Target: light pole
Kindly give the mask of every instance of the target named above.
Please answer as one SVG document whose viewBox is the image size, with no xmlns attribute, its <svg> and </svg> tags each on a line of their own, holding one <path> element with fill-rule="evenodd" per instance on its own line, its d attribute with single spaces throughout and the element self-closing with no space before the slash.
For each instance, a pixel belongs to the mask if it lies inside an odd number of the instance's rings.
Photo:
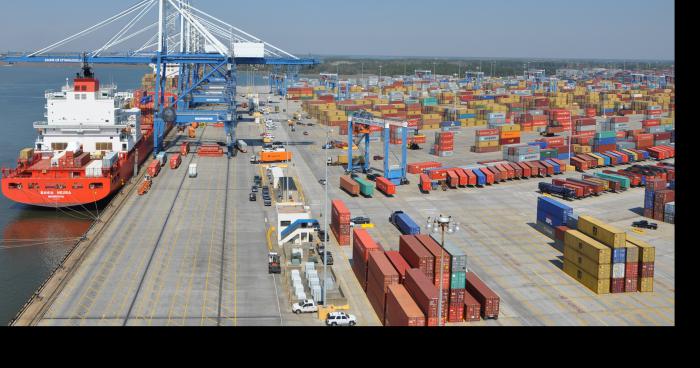
<svg viewBox="0 0 700 368">
<path fill-rule="evenodd" d="M 381 83 L 382 75 L 382 65 L 379 65 L 379 77 L 378 84 L 380 88 L 380 98 L 383 94 L 383 91 Z"/>
<path fill-rule="evenodd" d="M 447 217 L 442 215 L 442 214 L 435 218 L 428 217 L 426 227 L 430 231 L 436 233 L 441 229 L 441 239 L 440 270 L 439 292 L 438 301 L 438 325 L 439 327 L 442 319 L 443 282 L 444 262 L 443 264 L 445 249 L 444 251 L 445 231 L 449 234 L 452 234 L 459 231 L 459 223 L 452 222 L 452 216 Z"/>
<path fill-rule="evenodd" d="M 326 306 L 327 272 L 327 244 L 326 237 L 329 237 L 328 230 L 328 181 L 328 163 L 327 165 L 328 157 L 328 150 L 325 150 L 326 152 L 325 178 L 324 187 L 325 192 L 324 201 L 323 218 L 324 216 L 324 234 L 322 240 L 324 245 L 323 258 L 323 278 L 324 276 L 322 291 L 322 297 L 323 305 Z M 330 128 L 328 125 L 326 128 L 326 145 L 329 140 Z"/>
</svg>

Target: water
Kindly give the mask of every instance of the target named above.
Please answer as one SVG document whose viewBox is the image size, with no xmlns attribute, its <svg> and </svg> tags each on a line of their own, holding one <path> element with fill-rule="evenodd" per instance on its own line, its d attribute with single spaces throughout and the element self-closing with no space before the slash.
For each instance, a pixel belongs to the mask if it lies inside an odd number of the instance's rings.
<svg viewBox="0 0 700 368">
<path fill-rule="evenodd" d="M 77 210 L 35 208 L 15 203 L 0 195 L 0 272 L 0 325 L 6 325 L 64 257 L 66 253 L 89 227 L 97 211 L 94 207 Z M 70 67 L 16 65 L 11 67 L 0 66 L 0 167 L 14 167 L 20 149 L 32 146 L 37 134 L 31 123 L 44 119 L 44 91 L 48 89 L 59 90 L 67 78 L 71 78 L 80 70 L 78 65 Z M 121 91 L 138 88 L 142 75 L 148 71 L 147 67 L 98 67 L 93 69 L 102 83 L 116 83 Z"/>
</svg>

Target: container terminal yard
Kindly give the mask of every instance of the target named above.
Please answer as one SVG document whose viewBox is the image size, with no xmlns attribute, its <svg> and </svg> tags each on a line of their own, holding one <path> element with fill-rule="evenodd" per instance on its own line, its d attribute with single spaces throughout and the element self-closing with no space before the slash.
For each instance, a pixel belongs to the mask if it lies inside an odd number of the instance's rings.
<svg viewBox="0 0 700 368">
<path fill-rule="evenodd" d="M 71 62 L 84 70 L 64 92 L 70 97 L 86 92 L 99 100 L 102 89 L 80 91 L 80 86 L 100 79 L 100 64 L 153 64 L 155 73 L 144 75 L 140 89 L 123 96 L 130 101 L 114 114 L 138 110 L 137 125 L 125 125 L 124 131 L 151 142 L 154 150 L 143 160 L 127 161 L 130 150 L 106 166 L 102 145 L 89 151 L 84 137 L 75 153 L 86 168 L 103 165 L 95 177 L 113 178 L 125 162 L 139 167 L 122 182 L 98 219 L 10 323 L 16 326 L 561 326 L 675 326 L 675 80 L 672 73 L 602 69 L 564 70 L 548 77 L 544 70 L 526 70 L 520 75 L 495 78 L 473 70 L 452 77 L 421 69 L 407 75 L 342 78 L 334 73 L 300 78 L 301 68 L 318 64 L 320 60 L 300 58 L 236 29 L 183 1 L 149 0 L 135 5 L 130 12 L 158 10 L 157 50 L 152 54 L 102 57 L 99 52 L 73 57 L 52 55 L 50 47 L 39 52 L 0 60 L 17 63 Z M 17 170 L 3 170 L 3 193 L 10 198 L 23 190 L 39 197 L 52 188 L 35 188 L 57 179 L 37 179 L 33 166 L 51 160 L 50 170 L 73 166 L 52 160 L 70 151 L 70 145 L 22 150 Z M 254 64 L 272 66 L 267 86 L 242 86 L 236 68 Z M 42 142 L 50 142 L 50 128 L 69 130 L 48 103 Z M 79 115 L 87 102 L 77 101 L 70 112 L 105 130 L 104 125 Z M 179 27 L 185 34 L 176 46 L 167 33 Z M 62 206 L 51 192 L 53 206 Z M 135 138 L 134 150 L 144 146 Z"/>
</svg>

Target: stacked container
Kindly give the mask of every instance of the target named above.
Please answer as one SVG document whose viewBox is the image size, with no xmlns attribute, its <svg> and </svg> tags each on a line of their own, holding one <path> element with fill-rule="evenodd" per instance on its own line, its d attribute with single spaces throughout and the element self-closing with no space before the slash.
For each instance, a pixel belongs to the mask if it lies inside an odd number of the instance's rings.
<svg viewBox="0 0 700 368">
<path fill-rule="evenodd" d="M 429 279 L 433 279 L 434 275 L 434 257 L 421 243 L 415 236 L 409 235 L 400 235 L 399 251 L 409 265 L 413 268 L 417 268 Z"/>
<path fill-rule="evenodd" d="M 454 151 L 454 133 L 441 131 L 435 133 L 435 143 L 433 147 L 432 153 L 437 156 L 442 157 L 448 157 L 453 155 Z"/>
<path fill-rule="evenodd" d="M 332 232 L 336 238 L 340 246 L 348 246 L 350 239 L 350 212 L 342 201 L 337 199 L 332 201 L 332 206 L 331 229 Z"/>
<path fill-rule="evenodd" d="M 434 258 L 434 266 L 433 264 L 434 274 L 431 280 L 435 286 L 439 290 L 442 283 L 442 317 L 443 318 L 447 318 L 450 293 L 450 286 L 451 276 L 450 271 L 451 257 L 432 237 L 424 234 L 416 235 L 416 237 L 421 243 L 431 254 Z M 441 281 L 441 269 L 442 271 L 442 282 Z M 442 257 L 442 265 L 440 263 Z"/>
<path fill-rule="evenodd" d="M 612 272 L 611 260 L 612 258 L 612 251 L 607 247 L 601 243 L 579 231 L 575 230 L 569 230 L 565 233 L 564 248 L 564 272 L 597 294 L 608 294 L 610 291 L 610 279 Z"/>
<path fill-rule="evenodd" d="M 628 236 L 626 240 L 630 244 L 636 246 L 638 249 L 638 269 L 637 276 L 638 278 L 637 291 L 642 292 L 653 292 L 654 278 L 655 251 L 655 247 L 641 240 Z"/>
<path fill-rule="evenodd" d="M 516 145 L 508 145 L 503 147 L 503 160 L 514 162 L 524 162 L 538 160 L 540 159 L 540 148 L 539 146 L 524 144 L 518 144 Z"/>
<path fill-rule="evenodd" d="M 405 286 L 407 290 L 426 317 L 426 326 L 438 326 L 438 302 L 439 292 L 432 282 L 424 273 L 417 269 L 411 269 L 406 272 L 406 279 L 403 285 Z"/>
<path fill-rule="evenodd" d="M 499 137 L 499 144 L 502 145 L 519 144 L 521 141 L 521 129 L 520 125 L 511 124 L 502 125 L 499 129 L 500 132 Z"/>
<path fill-rule="evenodd" d="M 666 180 L 660 179 L 647 179 L 645 187 L 644 212 L 644 217 L 650 218 L 654 219 L 655 197 L 656 199 L 655 192 L 665 190 L 667 185 Z"/>
<path fill-rule="evenodd" d="M 364 229 L 353 229 L 353 255 L 352 268 L 364 291 L 367 291 L 367 268 L 370 252 L 378 252 L 382 250 L 379 246 Z"/>
<path fill-rule="evenodd" d="M 448 322 L 461 322 L 464 318 L 465 313 L 466 289 L 467 255 L 462 249 L 446 239 L 444 249 L 450 254 L 450 290 Z"/>
<path fill-rule="evenodd" d="M 467 272 L 466 277 L 466 290 L 480 305 L 480 314 L 485 319 L 497 319 L 499 314 L 500 297 L 485 285 L 475 273 L 471 272 Z"/>
<path fill-rule="evenodd" d="M 601 152 L 612 151 L 617 148 L 617 133 L 614 131 L 603 131 L 595 134 L 593 149 L 594 152 Z"/>
<path fill-rule="evenodd" d="M 590 216 L 579 216 L 578 228 L 581 232 L 605 245 L 611 249 L 611 276 L 610 289 L 611 293 L 625 293 L 625 270 L 627 261 L 626 248 L 626 232 L 606 224 Z"/>
<path fill-rule="evenodd" d="M 475 144 L 474 148 L 474 152 L 479 153 L 495 152 L 500 150 L 500 146 L 499 141 L 500 137 L 498 129 L 481 129 L 476 131 Z"/>
<path fill-rule="evenodd" d="M 386 298 L 385 318 L 383 322 L 385 326 L 402 326 L 421 327 L 426 325 L 425 315 L 403 285 L 393 284 L 388 287 Z"/>
<path fill-rule="evenodd" d="M 540 230 L 551 238 L 555 239 L 555 228 L 561 226 L 566 226 L 569 217 L 573 216 L 573 208 L 565 205 L 549 197 L 539 197 L 537 207 L 537 225 Z"/>
<path fill-rule="evenodd" d="M 384 252 L 369 252 L 368 268 L 367 285 L 366 294 L 380 321 L 385 322 L 385 312 L 386 294 L 390 285 L 399 284 L 400 278 L 399 274 L 387 257 Z"/>
</svg>

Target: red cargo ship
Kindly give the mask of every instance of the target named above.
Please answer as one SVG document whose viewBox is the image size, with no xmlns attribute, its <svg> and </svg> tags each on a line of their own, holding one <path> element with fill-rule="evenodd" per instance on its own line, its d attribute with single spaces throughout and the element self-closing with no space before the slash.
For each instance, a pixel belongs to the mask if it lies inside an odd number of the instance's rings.
<svg viewBox="0 0 700 368">
<path fill-rule="evenodd" d="M 16 169 L 2 169 L 2 193 L 13 201 L 29 205 L 47 207 L 69 207 L 98 202 L 109 197 L 125 185 L 134 173 L 136 164 L 141 165 L 153 150 L 153 126 L 152 103 L 142 106 L 140 99 L 145 93 L 119 93 L 114 86 L 101 86 L 88 66 L 84 64 L 82 77 L 79 73 L 71 85 L 67 82 L 60 92 L 47 91 L 46 121 L 33 123 L 39 133 L 34 148 L 22 149 Z M 168 126 L 166 132 L 172 127 Z"/>
</svg>

